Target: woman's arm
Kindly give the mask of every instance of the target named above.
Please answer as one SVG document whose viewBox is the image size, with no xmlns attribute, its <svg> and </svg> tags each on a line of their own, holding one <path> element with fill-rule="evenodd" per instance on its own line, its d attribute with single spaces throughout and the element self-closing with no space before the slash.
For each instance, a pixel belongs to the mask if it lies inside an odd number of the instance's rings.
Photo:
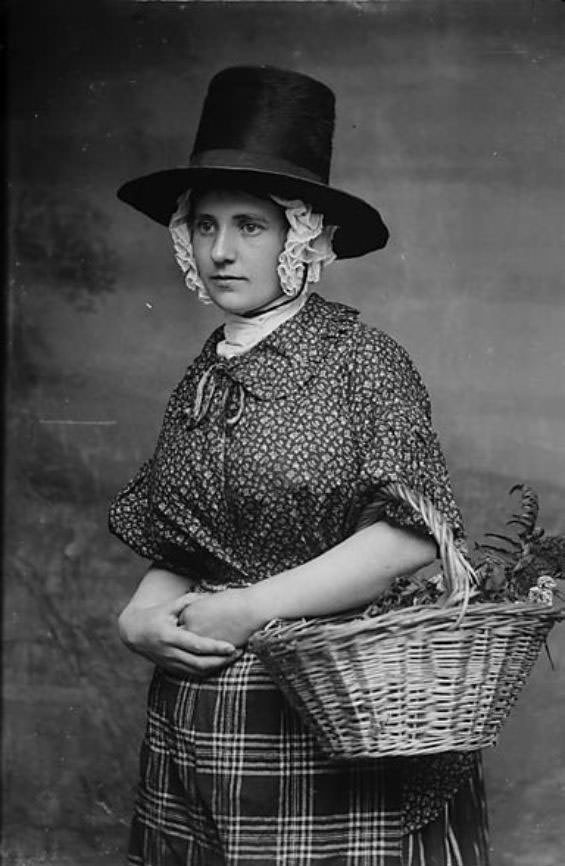
<svg viewBox="0 0 565 866">
<path fill-rule="evenodd" d="M 194 584 L 189 579 L 168 570 L 153 567 L 145 574 L 132 597 L 120 615 L 118 622 L 119 634 L 125 645 L 132 651 L 142 655 L 157 665 L 178 673 L 202 675 L 217 670 L 233 660 L 237 652 L 233 644 L 207 636 L 194 634 L 178 625 L 178 616 L 187 603 L 186 594 Z"/>
<path fill-rule="evenodd" d="M 293 618 L 331 614 L 368 603 L 384 592 L 395 577 L 410 573 L 430 563 L 436 558 L 436 542 L 412 531 L 393 526 L 382 521 L 361 530 L 316 558 L 292 570 L 275 575 L 250 587 L 248 591 L 254 607 L 264 622 L 274 618 Z"/>
<path fill-rule="evenodd" d="M 297 567 L 280 573 L 241 590 L 228 590 L 205 597 L 188 595 L 189 603 L 179 620 L 194 633 L 222 638 L 241 647 L 252 633 L 272 619 L 279 618 L 296 618 L 336 613 L 368 603 L 385 591 L 395 577 L 412 572 L 432 562 L 436 557 L 436 546 L 434 541 L 412 531 L 393 526 L 382 520 L 354 534 L 321 555 Z"/>
<path fill-rule="evenodd" d="M 127 607 L 133 606 L 138 607 L 148 607 L 175 599 L 192 589 L 195 581 L 166 569 L 155 566 L 151 566 L 143 577 L 133 595 L 128 603 Z"/>
</svg>

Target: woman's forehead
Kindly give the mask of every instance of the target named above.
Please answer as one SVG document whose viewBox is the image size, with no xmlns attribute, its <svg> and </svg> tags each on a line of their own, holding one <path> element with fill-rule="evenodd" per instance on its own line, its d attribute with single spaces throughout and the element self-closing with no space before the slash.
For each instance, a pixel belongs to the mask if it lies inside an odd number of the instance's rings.
<svg viewBox="0 0 565 866">
<path fill-rule="evenodd" d="M 255 213 L 263 214 L 268 217 L 278 216 L 283 214 L 282 208 L 270 199 L 266 197 L 261 197 L 242 190 L 225 189 L 219 188 L 200 192 L 195 196 L 194 207 L 194 213 L 235 213 L 251 211 Z"/>
</svg>

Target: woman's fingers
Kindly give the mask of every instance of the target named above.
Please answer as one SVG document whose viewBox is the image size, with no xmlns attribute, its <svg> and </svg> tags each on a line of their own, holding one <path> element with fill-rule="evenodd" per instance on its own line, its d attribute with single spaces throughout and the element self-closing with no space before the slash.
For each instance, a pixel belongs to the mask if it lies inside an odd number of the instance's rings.
<svg viewBox="0 0 565 866">
<path fill-rule="evenodd" d="M 185 674 L 205 675 L 219 669 L 235 660 L 239 655 L 234 644 L 225 640 L 195 634 L 177 624 L 177 617 L 172 611 L 187 605 L 187 598 L 183 597 L 182 604 L 179 599 L 147 608 L 130 605 L 120 615 L 119 625 L 121 638 L 131 650 L 140 654 L 159 666 Z"/>
<path fill-rule="evenodd" d="M 229 658 L 221 656 L 200 656 L 179 652 L 179 654 L 174 656 L 174 661 L 181 664 L 198 675 L 204 675 L 213 673 L 225 667 L 234 661 L 242 654 L 239 652 L 235 653 Z"/>
<path fill-rule="evenodd" d="M 177 670 L 188 673 L 203 676 L 217 671 L 231 663 L 241 656 L 242 651 L 237 649 L 230 643 L 198 635 L 184 629 L 176 627 L 173 632 L 168 642 L 167 662 L 174 664 Z"/>
<path fill-rule="evenodd" d="M 184 675 L 201 676 L 206 676 L 218 671 L 227 666 L 240 657 L 241 652 L 234 652 L 231 657 L 208 655 L 194 655 L 188 652 L 171 647 L 165 656 L 163 653 L 157 654 L 149 653 L 145 654 L 152 662 L 161 667 Z"/>
<path fill-rule="evenodd" d="M 198 656 L 219 656 L 221 657 L 230 656 L 236 651 L 236 647 L 232 644 L 225 641 L 198 635 L 183 628 L 175 627 L 168 638 L 168 643 L 179 649 Z"/>
</svg>

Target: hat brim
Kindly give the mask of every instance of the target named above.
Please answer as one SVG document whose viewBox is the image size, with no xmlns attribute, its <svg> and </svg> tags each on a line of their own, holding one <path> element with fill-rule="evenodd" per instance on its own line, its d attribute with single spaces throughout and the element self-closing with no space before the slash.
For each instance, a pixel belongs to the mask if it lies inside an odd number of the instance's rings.
<svg viewBox="0 0 565 866">
<path fill-rule="evenodd" d="M 333 247 L 337 257 L 342 259 L 358 257 L 383 248 L 387 243 L 389 232 L 378 211 L 361 199 L 325 184 L 284 173 L 254 169 L 197 166 L 164 170 L 136 178 L 122 185 L 117 192 L 118 198 L 164 226 L 168 226 L 171 216 L 177 208 L 177 199 L 185 191 L 195 186 L 238 187 L 263 195 L 271 193 L 286 198 L 300 198 L 312 206 L 315 211 L 324 214 L 325 223 L 338 226 L 333 239 Z"/>
</svg>

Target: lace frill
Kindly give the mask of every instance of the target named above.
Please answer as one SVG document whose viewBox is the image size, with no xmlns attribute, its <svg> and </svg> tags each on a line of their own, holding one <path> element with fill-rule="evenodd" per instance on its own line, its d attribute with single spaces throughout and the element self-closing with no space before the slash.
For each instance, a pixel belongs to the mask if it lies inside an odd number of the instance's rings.
<svg viewBox="0 0 565 866">
<path fill-rule="evenodd" d="M 204 303 L 212 303 L 209 295 L 203 283 L 198 274 L 188 224 L 188 219 L 190 207 L 190 189 L 177 198 L 178 207 L 171 217 L 169 228 L 172 238 L 175 258 L 184 275 L 185 284 L 189 290 L 197 292 L 199 299 Z"/>
<path fill-rule="evenodd" d="M 277 269 L 283 292 L 292 297 L 300 292 L 304 274 L 304 266 L 307 267 L 307 283 L 315 283 L 320 280 L 322 267 L 334 261 L 336 256 L 332 248 L 332 239 L 337 226 L 323 226 L 323 215 L 313 212 L 311 207 L 300 200 L 287 200 L 271 195 L 272 200 L 284 208 L 289 227 L 284 247 L 280 254 Z"/>
</svg>

